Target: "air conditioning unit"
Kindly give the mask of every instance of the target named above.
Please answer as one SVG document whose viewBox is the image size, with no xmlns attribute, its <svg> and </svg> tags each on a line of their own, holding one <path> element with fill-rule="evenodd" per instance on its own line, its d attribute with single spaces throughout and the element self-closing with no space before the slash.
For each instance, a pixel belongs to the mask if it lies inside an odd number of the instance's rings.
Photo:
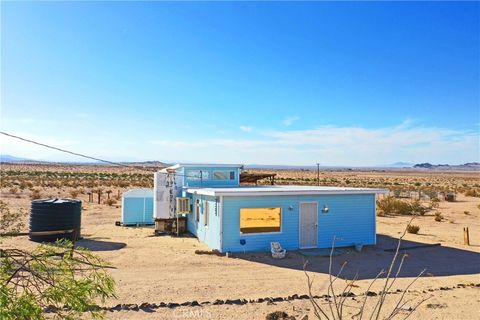
<svg viewBox="0 0 480 320">
<path fill-rule="evenodd" d="M 177 197 L 176 200 L 176 214 L 189 214 L 190 212 L 190 198 L 185 198 Z"/>
</svg>

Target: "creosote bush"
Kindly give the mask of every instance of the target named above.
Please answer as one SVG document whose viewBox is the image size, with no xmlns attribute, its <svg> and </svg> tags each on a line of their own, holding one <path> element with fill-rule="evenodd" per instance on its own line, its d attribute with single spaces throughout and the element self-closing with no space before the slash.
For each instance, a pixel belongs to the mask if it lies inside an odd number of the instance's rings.
<svg viewBox="0 0 480 320">
<path fill-rule="evenodd" d="M 80 191 L 75 189 L 71 190 L 70 189 L 70 193 L 69 191 L 71 197 L 73 198 L 77 198 L 78 194 L 79 196 Z"/>
<path fill-rule="evenodd" d="M 424 215 L 430 208 L 423 206 L 419 200 L 411 201 L 405 201 L 398 199 L 393 196 L 388 196 L 377 200 L 377 206 L 378 210 L 377 212 L 379 216 L 392 215 Z"/>
<path fill-rule="evenodd" d="M 441 222 L 442 221 L 444 217 L 443 216 L 440 212 L 435 212 L 435 215 L 434 220 L 438 222 Z"/>
<path fill-rule="evenodd" d="M 469 189 L 465 192 L 465 196 L 474 197 L 480 197 L 480 191 L 477 191 L 477 189 Z"/>
<path fill-rule="evenodd" d="M 419 232 L 420 228 L 420 227 L 416 225 L 411 225 L 410 223 L 407 227 L 407 232 L 411 234 L 417 234 Z"/>
<path fill-rule="evenodd" d="M 104 204 L 108 204 L 106 205 L 111 206 L 115 204 L 116 204 L 117 201 L 115 199 L 111 198 L 106 200 L 105 199 Z"/>
<path fill-rule="evenodd" d="M 30 197 L 32 200 L 39 199 L 42 197 L 40 190 L 36 189 L 32 189 L 30 195 Z"/>
</svg>

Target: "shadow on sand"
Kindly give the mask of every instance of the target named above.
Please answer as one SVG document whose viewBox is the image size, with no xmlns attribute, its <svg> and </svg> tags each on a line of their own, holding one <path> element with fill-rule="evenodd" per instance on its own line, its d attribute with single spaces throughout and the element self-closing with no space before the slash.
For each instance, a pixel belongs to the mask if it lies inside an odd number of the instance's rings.
<svg viewBox="0 0 480 320">
<path fill-rule="evenodd" d="M 407 253 L 407 257 L 400 272 L 399 277 L 415 277 L 424 269 L 426 269 L 426 275 L 441 276 L 480 274 L 480 253 L 455 248 L 440 246 L 432 246 L 408 250 L 400 250 L 400 254 Z M 333 257 L 332 270 L 335 275 L 346 260 L 347 264 L 342 272 L 341 279 L 353 279 L 357 274 L 359 280 L 366 279 L 373 279 L 382 269 L 387 270 L 395 253 L 384 250 L 397 248 L 398 239 L 383 235 L 377 235 L 377 246 L 365 247 L 361 253 L 356 252 L 351 248 L 342 249 L 345 253 Z M 329 268 L 329 256 L 304 256 L 297 251 L 289 251 L 285 259 L 275 260 L 267 253 L 256 253 L 236 254 L 232 257 L 259 263 L 267 264 L 278 267 L 303 270 L 304 261 L 308 260 L 307 271 L 328 274 Z M 424 243 L 403 240 L 401 248 L 428 245 Z"/>
<path fill-rule="evenodd" d="M 77 246 L 82 247 L 88 249 L 92 251 L 110 251 L 119 250 L 125 247 L 126 247 L 126 243 L 120 242 L 105 241 L 96 239 L 88 239 L 84 238 L 82 239 L 77 241 L 76 244 Z"/>
</svg>

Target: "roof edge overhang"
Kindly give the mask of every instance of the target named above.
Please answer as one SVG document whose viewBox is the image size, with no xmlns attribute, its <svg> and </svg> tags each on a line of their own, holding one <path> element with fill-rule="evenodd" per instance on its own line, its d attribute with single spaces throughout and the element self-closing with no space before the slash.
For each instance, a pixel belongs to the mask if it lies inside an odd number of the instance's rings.
<svg viewBox="0 0 480 320">
<path fill-rule="evenodd" d="M 191 188 L 187 188 L 186 191 L 187 193 L 204 195 L 211 196 L 226 196 L 231 197 L 254 196 L 282 196 L 297 195 L 295 196 L 304 195 L 324 195 L 367 194 L 383 194 L 390 193 L 388 189 L 355 190 L 300 190 L 294 191 L 290 190 L 280 191 L 260 191 L 262 190 L 254 191 L 217 191 L 213 189 Z"/>
</svg>

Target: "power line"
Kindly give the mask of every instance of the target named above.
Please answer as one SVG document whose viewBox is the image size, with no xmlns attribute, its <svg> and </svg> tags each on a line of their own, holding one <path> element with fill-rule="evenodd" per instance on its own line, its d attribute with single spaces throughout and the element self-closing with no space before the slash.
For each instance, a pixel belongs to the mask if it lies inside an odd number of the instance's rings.
<svg viewBox="0 0 480 320">
<path fill-rule="evenodd" d="M 16 139 L 44 147 L 62 152 L 81 157 L 88 159 L 97 161 L 113 165 L 141 170 L 152 173 L 152 170 L 147 169 L 144 167 L 129 165 L 122 163 L 106 160 L 91 156 L 76 152 L 60 148 L 25 138 L 15 135 L 0 131 L 0 134 Z M 202 172 L 200 169 L 200 177 L 193 175 L 189 175 L 183 174 L 173 173 L 174 176 L 180 176 L 194 178 L 199 178 L 202 182 Z M 156 173 L 168 175 L 170 173 L 161 172 L 155 169 Z"/>
<path fill-rule="evenodd" d="M 18 136 L 14 135 L 4 132 L 0 131 L 0 133 L 6 136 L 20 140 L 37 145 L 55 150 L 84 158 L 101 162 L 113 165 L 124 167 L 137 169 L 152 172 L 152 170 L 147 169 L 143 167 L 135 166 L 111 161 L 102 159 L 72 151 L 45 144 L 40 142 L 35 141 Z"/>
</svg>

